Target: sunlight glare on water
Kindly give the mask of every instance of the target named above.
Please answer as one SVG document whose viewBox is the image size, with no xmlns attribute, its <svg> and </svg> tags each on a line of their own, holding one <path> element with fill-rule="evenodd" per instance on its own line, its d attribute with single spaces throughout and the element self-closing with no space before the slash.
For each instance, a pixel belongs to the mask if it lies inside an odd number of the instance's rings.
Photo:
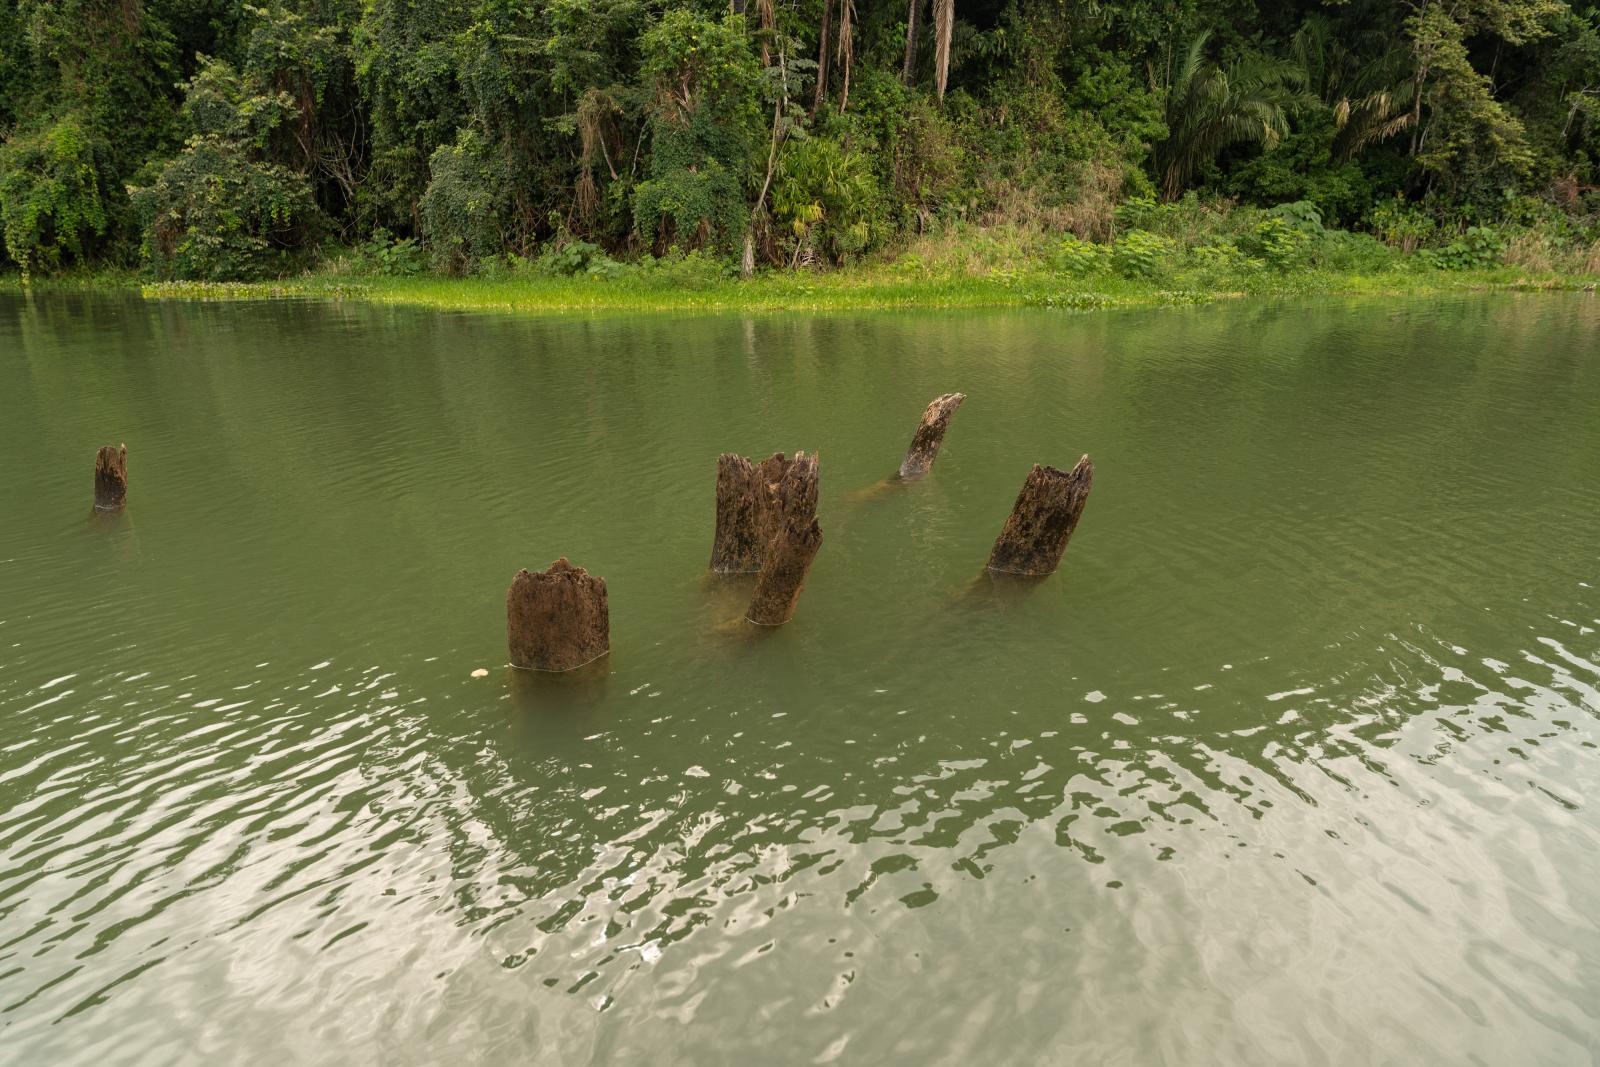
<svg viewBox="0 0 1600 1067">
<path fill-rule="evenodd" d="M 1227 306 L 1134 313 L 520 319 L 300 302 L 213 306 L 63 295 L 0 296 L 0 1060 L 19 1063 L 771 1063 L 1592 1064 L 1600 1046 L 1600 657 L 1600 301 L 1578 294 Z M 791 624 L 758 633 L 738 623 L 749 585 L 707 578 L 715 454 L 820 450 L 824 543 Z M 579 679 L 525 676 L 505 668 L 504 595 L 511 576 L 564 555 L 609 581 L 613 655 Z M 1059 574 L 1033 585 L 988 583 L 978 571 L 1031 463 L 1069 465 L 1089 452 L 1097 485 Z M 913 486 L 862 494 L 894 469 L 928 399 L 967 392 L 932 475 Z M 118 516 L 89 513 L 94 448 L 129 444 L 130 504 Z"/>
</svg>

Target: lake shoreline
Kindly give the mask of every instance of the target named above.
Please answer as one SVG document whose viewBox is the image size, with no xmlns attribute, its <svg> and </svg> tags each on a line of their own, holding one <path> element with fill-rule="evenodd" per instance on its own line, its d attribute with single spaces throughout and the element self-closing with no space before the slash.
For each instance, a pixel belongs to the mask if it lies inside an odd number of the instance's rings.
<svg viewBox="0 0 1600 1067">
<path fill-rule="evenodd" d="M 1035 268 L 920 272 L 897 266 L 865 266 L 824 273 L 781 273 L 681 284 L 664 281 L 611 280 L 585 277 L 552 278 L 524 275 L 449 277 L 434 275 L 391 277 L 322 272 L 263 282 L 152 282 L 133 274 L 71 275 L 24 281 L 17 275 L 0 277 L 0 291 L 84 291 L 137 293 L 147 300 L 247 301 L 297 299 L 344 301 L 448 310 L 554 314 L 582 313 L 777 312 L 1052 309 L 1087 311 L 1193 305 L 1245 298 L 1407 296 L 1516 291 L 1595 291 L 1600 277 L 1504 268 L 1474 271 L 1408 270 L 1364 274 L 1330 271 L 1237 275 L 1219 279 L 1180 274 L 1159 279 L 1132 279 L 1107 275 L 1075 276 Z"/>
</svg>

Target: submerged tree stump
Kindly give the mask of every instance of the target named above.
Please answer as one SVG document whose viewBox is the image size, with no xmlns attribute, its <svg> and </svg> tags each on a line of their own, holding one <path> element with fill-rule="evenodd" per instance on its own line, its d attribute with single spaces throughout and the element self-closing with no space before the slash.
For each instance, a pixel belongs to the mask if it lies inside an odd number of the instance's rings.
<svg viewBox="0 0 1600 1067">
<path fill-rule="evenodd" d="M 556 672 L 578 668 L 609 653 L 609 618 L 606 582 L 561 557 L 544 572 L 518 571 L 507 593 L 507 628 L 510 657 L 513 667 Z"/>
<path fill-rule="evenodd" d="M 126 465 L 127 453 L 126 445 L 122 444 L 119 448 L 104 446 L 97 451 L 95 466 L 95 508 L 101 510 L 117 510 L 125 505 L 128 478 Z"/>
<path fill-rule="evenodd" d="M 808 572 L 822 541 L 822 531 L 815 517 L 797 517 L 790 519 L 774 536 L 767 549 L 764 563 L 759 573 L 746 618 L 751 623 L 763 626 L 780 626 L 791 619 Z"/>
<path fill-rule="evenodd" d="M 1085 454 L 1070 472 L 1048 466 L 1034 465 L 992 550 L 986 569 L 999 572 L 1035 576 L 1048 575 L 1056 569 L 1080 518 L 1093 483 L 1094 467 L 1089 457 Z"/>
<path fill-rule="evenodd" d="M 791 461 L 781 452 L 757 464 L 732 452 L 720 455 L 717 462 L 716 525 L 710 568 L 718 574 L 759 573 L 767 547 L 775 534 L 793 515 L 815 516 L 818 476 L 817 458 L 799 451 Z"/>
<path fill-rule="evenodd" d="M 965 394 L 953 393 L 939 396 L 929 404 L 915 433 L 907 453 L 899 469 L 898 476 L 904 480 L 920 477 L 930 470 L 938 454 L 942 441 L 951 419 L 965 399 Z"/>
</svg>

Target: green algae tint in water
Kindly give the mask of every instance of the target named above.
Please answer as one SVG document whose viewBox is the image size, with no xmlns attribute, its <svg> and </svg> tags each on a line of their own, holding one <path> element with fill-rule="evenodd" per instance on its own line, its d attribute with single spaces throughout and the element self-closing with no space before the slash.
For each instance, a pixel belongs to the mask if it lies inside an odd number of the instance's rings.
<svg viewBox="0 0 1600 1067">
<path fill-rule="evenodd" d="M 1575 295 L 1217 307 L 1136 314 L 527 319 L 314 304 L 197 305 L 46 296 L 0 298 L 0 1056 L 14 1063 L 762 1063 L 1591 1064 L 1600 1046 L 1600 300 Z M 792 624 L 769 633 L 739 626 L 743 589 L 707 581 L 715 454 L 820 449 L 824 543 Z M 513 573 L 565 555 L 609 580 L 614 653 L 597 679 L 516 677 L 504 667 L 503 593 Z M 1087 451 L 1098 465 L 1095 491 L 1059 574 L 1030 588 L 973 582 L 1031 462 L 1070 464 Z M 896 466 L 926 401 L 952 389 L 969 395 L 927 480 L 862 497 Z M 89 514 L 94 448 L 129 443 L 130 506 L 118 517 Z"/>
</svg>

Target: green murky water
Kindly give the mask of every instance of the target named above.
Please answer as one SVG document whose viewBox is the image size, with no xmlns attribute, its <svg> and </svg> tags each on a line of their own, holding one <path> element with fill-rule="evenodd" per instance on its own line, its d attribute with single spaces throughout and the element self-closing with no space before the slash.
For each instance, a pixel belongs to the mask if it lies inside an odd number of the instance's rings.
<svg viewBox="0 0 1600 1067">
<path fill-rule="evenodd" d="M 1600 303 L 1600 299 L 1578 295 L 1217 307 L 1132 314 L 530 319 L 316 305 L 195 305 L 54 296 L 0 298 L 0 1059 L 17 1063 L 774 1063 L 1591 1064 L 1600 1053 Z M 824 545 L 791 625 L 755 635 L 739 626 L 740 590 L 707 582 L 715 454 L 820 449 Z M 553 683 L 504 668 L 503 595 L 514 571 L 565 555 L 609 580 L 614 654 L 598 679 Z M 1069 463 L 1093 455 L 1097 486 L 1060 574 L 1026 591 L 972 583 L 1031 462 Z M 925 402 L 950 389 L 969 393 L 932 476 L 908 489 L 858 496 L 895 467 Z M 132 487 L 124 515 L 90 516 L 93 449 L 127 441 Z"/>
</svg>

